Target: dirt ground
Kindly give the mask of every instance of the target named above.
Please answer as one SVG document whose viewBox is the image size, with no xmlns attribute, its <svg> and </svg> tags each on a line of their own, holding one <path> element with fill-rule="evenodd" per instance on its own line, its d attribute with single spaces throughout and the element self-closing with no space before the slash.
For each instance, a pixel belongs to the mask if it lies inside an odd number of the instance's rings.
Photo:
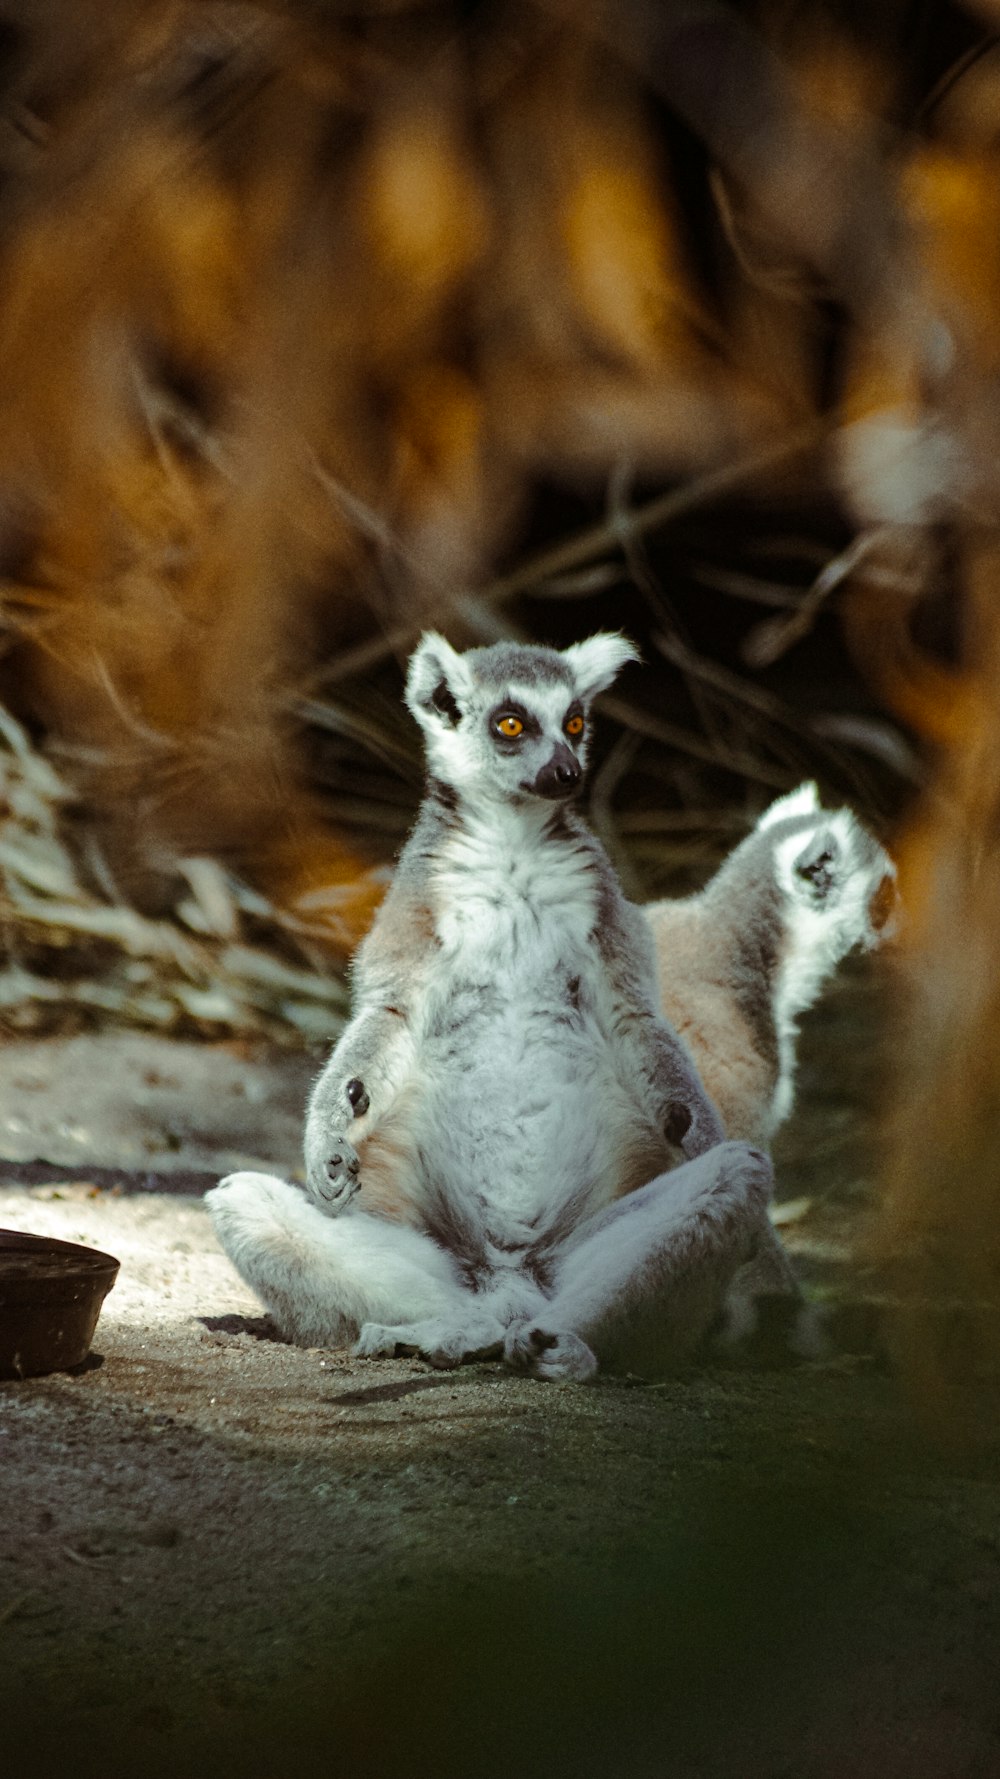
<svg viewBox="0 0 1000 1779">
<path fill-rule="evenodd" d="M 10 1046 L 0 1057 L 0 1223 L 108 1248 L 123 1264 L 100 1320 L 89 1370 L 0 1386 L 0 1770 L 14 1774 L 292 1774 L 305 1759 L 332 1775 L 762 1776 L 778 1779 L 995 1779 L 1000 1772 L 1000 1396 L 988 1385 L 959 1392 L 973 1438 L 937 1439 L 868 1342 L 867 1349 L 792 1370 L 698 1370 L 660 1386 L 629 1378 L 555 1387 L 515 1378 L 491 1363 L 440 1374 L 417 1361 L 371 1362 L 284 1345 L 214 1243 L 199 1196 L 209 1179 L 237 1164 L 295 1165 L 305 1089 L 318 1058 L 109 1035 Z M 778 1151 L 786 1234 L 811 1284 L 865 1295 L 865 1278 L 844 1261 L 870 1197 L 872 1111 L 877 1092 L 876 991 L 855 971 L 809 1020 L 799 1110 Z"/>
</svg>

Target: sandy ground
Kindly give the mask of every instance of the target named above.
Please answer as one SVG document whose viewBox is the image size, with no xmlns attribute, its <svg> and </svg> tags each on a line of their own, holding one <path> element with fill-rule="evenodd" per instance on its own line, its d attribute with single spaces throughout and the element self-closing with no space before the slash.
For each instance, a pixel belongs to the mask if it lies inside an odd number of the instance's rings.
<svg viewBox="0 0 1000 1779">
<path fill-rule="evenodd" d="M 916 1420 L 898 1382 L 870 1355 L 846 1355 L 791 1371 L 693 1371 L 664 1386 L 610 1378 L 586 1387 L 537 1385 L 485 1364 L 442 1375 L 415 1361 L 369 1363 L 283 1345 L 214 1243 L 198 1190 L 231 1165 L 295 1163 L 303 1093 L 317 1060 L 124 1036 L 11 1046 L 0 1060 L 0 1225 L 51 1233 L 111 1250 L 123 1265 L 98 1327 L 93 1365 L 84 1372 L 0 1386 L 0 1770 L 14 1774 L 293 1774 L 304 1759 L 332 1775 L 762 1775 L 824 1779 L 994 1779 L 1000 1771 L 1000 1540 L 997 1391 L 960 1392 L 976 1437 L 949 1445 Z M 808 1277 L 843 1276 L 843 1254 L 865 1204 L 874 1077 L 871 989 L 849 977 L 811 1021 L 799 1113 L 780 1146 L 782 1195 L 810 1204 L 787 1228 Z"/>
</svg>

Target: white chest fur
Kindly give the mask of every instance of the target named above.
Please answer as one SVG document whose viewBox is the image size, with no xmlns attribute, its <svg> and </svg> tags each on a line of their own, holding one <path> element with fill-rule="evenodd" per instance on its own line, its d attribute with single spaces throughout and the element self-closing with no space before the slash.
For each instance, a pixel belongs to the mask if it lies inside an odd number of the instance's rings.
<svg viewBox="0 0 1000 1779">
<path fill-rule="evenodd" d="M 570 833 L 546 835 L 548 811 L 531 821 L 516 811 L 467 821 L 444 844 L 433 872 L 430 901 L 440 950 L 416 1019 L 416 1043 L 423 1067 L 418 1135 L 421 1154 L 434 1156 L 434 1185 L 492 1238 L 514 1241 L 539 1230 L 567 1199 L 611 1191 L 621 1137 L 613 1110 L 619 1099 L 601 954 L 594 935 L 599 905 L 599 876 L 585 842 Z"/>
<path fill-rule="evenodd" d="M 462 960 L 492 962 L 504 977 L 512 970 L 536 982 L 566 954 L 589 945 L 597 916 L 597 884 L 592 862 L 571 837 L 547 836 L 544 816 L 502 807 L 486 816 L 468 816 L 459 831 L 446 842 L 432 878 L 432 905 L 438 939 L 451 964 L 460 967 Z"/>
</svg>

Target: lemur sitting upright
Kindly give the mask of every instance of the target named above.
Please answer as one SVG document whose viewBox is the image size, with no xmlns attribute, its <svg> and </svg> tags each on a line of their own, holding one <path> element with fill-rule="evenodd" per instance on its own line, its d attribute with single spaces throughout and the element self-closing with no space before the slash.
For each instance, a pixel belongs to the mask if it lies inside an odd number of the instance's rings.
<svg viewBox="0 0 1000 1779">
<path fill-rule="evenodd" d="M 653 946 L 647 920 L 624 897 L 606 853 L 569 805 L 584 772 L 591 702 L 636 653 L 623 637 L 603 633 L 562 651 L 503 643 L 458 655 L 440 636 L 427 634 L 411 659 L 405 698 L 425 736 L 430 785 L 389 893 L 355 963 L 353 1016 L 313 1091 L 306 1124 L 307 1192 L 261 1173 L 232 1174 L 207 1196 L 217 1233 L 234 1263 L 293 1340 L 334 1345 L 357 1333 L 363 1356 L 414 1350 L 442 1365 L 494 1351 L 541 1377 L 587 1377 L 601 1360 L 652 1367 L 697 1344 L 720 1313 L 730 1281 L 769 1236 L 770 1162 L 746 1143 L 728 1141 L 684 1045 L 658 1010 Z"/>
</svg>

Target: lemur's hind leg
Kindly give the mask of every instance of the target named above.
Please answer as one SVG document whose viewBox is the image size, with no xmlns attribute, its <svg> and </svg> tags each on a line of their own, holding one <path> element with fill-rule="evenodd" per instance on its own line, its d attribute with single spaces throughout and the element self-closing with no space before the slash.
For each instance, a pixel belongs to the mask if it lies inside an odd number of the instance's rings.
<svg viewBox="0 0 1000 1779">
<path fill-rule="evenodd" d="M 220 1242 L 239 1273 L 258 1295 L 286 1335 L 300 1345 L 336 1346 L 354 1338 L 363 1322 L 409 1323 L 432 1317 L 458 1321 L 471 1294 L 460 1284 L 447 1253 L 419 1230 L 352 1210 L 331 1221 L 300 1190 L 270 1175 L 242 1171 L 227 1177 L 205 1197 Z"/>
<path fill-rule="evenodd" d="M 510 1328 L 505 1345 L 507 1362 L 548 1378 L 588 1376 L 598 1363 L 611 1369 L 634 1369 L 648 1375 L 669 1369 L 699 1345 L 719 1316 L 735 1273 L 754 1255 L 766 1222 L 773 1173 L 766 1155 L 741 1143 L 723 1143 L 628 1195 L 580 1227 L 562 1250 L 550 1300 L 543 1314 Z"/>
<path fill-rule="evenodd" d="M 762 1231 L 757 1253 L 736 1272 L 726 1296 L 723 1311 L 711 1336 L 711 1351 L 719 1357 L 740 1362 L 786 1363 L 797 1358 L 821 1358 L 831 1351 L 821 1309 L 804 1298 L 777 1232 L 768 1224 Z"/>
</svg>

